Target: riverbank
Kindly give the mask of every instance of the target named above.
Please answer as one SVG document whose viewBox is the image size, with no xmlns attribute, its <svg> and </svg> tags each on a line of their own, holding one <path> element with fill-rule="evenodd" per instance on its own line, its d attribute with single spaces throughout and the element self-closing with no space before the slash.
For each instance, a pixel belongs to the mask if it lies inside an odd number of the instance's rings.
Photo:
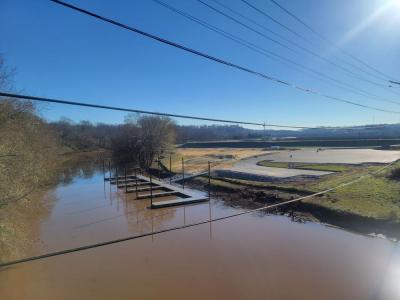
<svg viewBox="0 0 400 300">
<path fill-rule="evenodd" d="M 280 215 L 287 215 L 301 221 L 310 221 L 331 224 L 352 231 L 356 231 L 363 234 L 382 234 L 390 238 L 400 240 L 400 186 L 399 181 L 390 177 L 391 171 L 400 167 L 399 161 L 390 168 L 381 173 L 368 176 L 355 184 L 347 186 L 320 196 L 307 199 L 297 203 L 283 206 L 268 212 Z M 251 203 L 255 204 L 253 208 L 268 204 L 273 204 L 311 194 L 357 178 L 380 169 L 382 165 L 370 165 L 366 165 L 349 167 L 346 171 L 338 172 L 316 179 L 304 179 L 278 183 L 262 182 L 214 177 L 211 183 L 213 191 L 223 200 L 235 205 L 251 208 Z M 189 181 L 194 187 L 206 189 L 208 178 L 199 178 Z"/>
<path fill-rule="evenodd" d="M 40 236 L 39 235 L 41 220 L 45 218 L 50 214 L 53 203 L 53 197 L 44 190 L 32 192 L 24 198 L 18 201 L 9 203 L 0 207 L 0 262 L 11 260 L 19 257 L 23 257 L 34 248 L 37 242 L 36 237 Z"/>
<path fill-rule="evenodd" d="M 50 192 L 59 184 L 70 184 L 76 176 L 89 177 L 93 176 L 95 170 L 100 170 L 102 160 L 110 154 L 107 151 L 98 151 L 66 153 L 58 155 L 58 161 L 53 166 L 51 178 L 44 184 L 31 189 L 24 187 L 29 192 L 18 200 L 6 202 L 0 205 L 0 262 L 26 256 L 27 251 L 33 251 L 38 241 L 34 238 L 39 236 L 40 226 L 41 220 L 45 219 L 51 212 L 56 197 Z"/>
</svg>

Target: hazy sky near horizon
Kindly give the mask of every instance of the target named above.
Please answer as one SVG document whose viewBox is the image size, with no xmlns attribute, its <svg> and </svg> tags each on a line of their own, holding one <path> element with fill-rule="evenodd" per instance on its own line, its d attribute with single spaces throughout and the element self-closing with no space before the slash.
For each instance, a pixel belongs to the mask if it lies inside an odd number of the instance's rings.
<svg viewBox="0 0 400 300">
<path fill-rule="evenodd" d="M 312 126 L 321 125 L 349 125 L 400 122 L 400 114 L 387 114 L 331 101 L 206 60 L 81 14 L 46 0 L 1 0 L 0 5 L 0 50 L 8 65 L 16 68 L 15 89 L 26 94 L 171 113 L 248 121 Z M 172 12 L 150 0 L 136 1 L 88 1 L 69 0 L 70 3 L 187 46 L 302 86 L 318 90 L 326 94 L 382 108 L 400 111 L 400 105 L 375 100 L 355 94 L 292 66 L 260 55 Z M 312 27 L 337 45 L 395 79 L 400 80 L 400 0 L 325 0 L 277 0 L 283 5 L 305 21 Z M 383 88 L 360 80 L 300 50 L 295 53 L 279 46 L 217 14 L 195 0 L 162 0 L 171 5 L 262 47 L 356 87 L 388 100 L 400 102 L 400 87 L 395 89 Z M 238 0 L 219 0 L 288 39 L 358 73 L 340 60 L 358 64 L 324 42 L 267 0 L 247 0 L 307 38 L 311 42 L 306 42 L 267 19 Z M 74 120 L 111 123 L 122 122 L 124 113 L 54 105 L 41 106 L 41 114 L 52 121 L 64 116 Z M 384 81 L 368 75 L 362 76 L 385 85 Z M 200 123 L 189 121 L 178 121 L 182 124 Z M 212 0 L 204 1 L 218 7 Z"/>
</svg>

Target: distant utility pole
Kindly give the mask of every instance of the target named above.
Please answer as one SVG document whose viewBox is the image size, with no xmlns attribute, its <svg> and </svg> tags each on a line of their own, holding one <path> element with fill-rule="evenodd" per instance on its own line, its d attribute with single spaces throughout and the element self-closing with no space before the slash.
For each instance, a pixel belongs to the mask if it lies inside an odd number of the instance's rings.
<svg viewBox="0 0 400 300">
<path fill-rule="evenodd" d="M 266 125 L 264 121 L 263 126 L 263 138 L 262 138 L 265 142 L 267 140 L 266 133 Z"/>
</svg>

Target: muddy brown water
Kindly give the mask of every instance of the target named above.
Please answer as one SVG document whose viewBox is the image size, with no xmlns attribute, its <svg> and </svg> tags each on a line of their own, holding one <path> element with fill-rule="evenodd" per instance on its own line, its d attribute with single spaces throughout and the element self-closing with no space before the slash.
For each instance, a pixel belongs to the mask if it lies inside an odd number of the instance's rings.
<svg viewBox="0 0 400 300">
<path fill-rule="evenodd" d="M 254 213 L 234 218 L 93 249 L 16 265 L 0 269 L 0 299 L 217 299 L 400 299 L 400 251 L 398 245 L 385 239 L 367 237 L 314 223 L 298 224 L 285 217 L 258 214 Z M 210 205 L 212 218 L 237 213 L 241 208 L 226 207 L 222 201 L 215 199 L 210 203 L 155 210 L 148 210 L 149 201 L 134 201 L 134 194 L 126 194 L 103 182 L 102 173 L 96 172 L 89 176 L 78 176 L 48 192 L 50 211 L 44 215 L 38 214 L 38 218 L 32 226 L 38 226 L 37 235 L 32 237 L 33 245 L 24 255 L 36 255 L 89 244 L 201 221 L 209 218 Z"/>
</svg>

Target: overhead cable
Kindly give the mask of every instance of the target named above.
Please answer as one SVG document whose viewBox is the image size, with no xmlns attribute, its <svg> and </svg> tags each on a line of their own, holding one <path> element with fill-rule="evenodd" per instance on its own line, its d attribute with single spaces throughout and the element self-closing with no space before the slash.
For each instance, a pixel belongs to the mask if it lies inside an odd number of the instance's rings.
<svg viewBox="0 0 400 300">
<path fill-rule="evenodd" d="M 182 50 L 196 55 L 221 64 L 246 72 L 264 79 L 276 82 L 301 91 L 320 96 L 327 99 L 352 105 L 368 109 L 389 113 L 400 114 L 400 112 L 382 108 L 367 105 L 350 100 L 328 95 L 315 90 L 296 85 L 289 82 L 239 65 L 208 54 L 171 41 L 149 33 L 143 31 L 131 26 L 126 25 L 111 19 L 99 15 L 70 4 L 57 0 L 49 0 L 53 2 L 90 16 L 103 21 L 125 29 L 157 41 Z"/>
<path fill-rule="evenodd" d="M 392 100 L 383 98 L 341 81 L 319 71 L 297 62 L 260 46 L 226 31 L 194 16 L 160 0 L 154 0 L 152 1 L 166 8 L 171 11 L 184 17 L 214 32 L 247 48 L 272 60 L 281 62 L 288 65 L 298 67 L 302 71 L 306 71 L 311 73 L 316 76 L 317 79 L 321 80 L 320 76 L 335 83 L 341 88 L 361 96 L 370 98 L 374 100 L 400 105 L 400 103 Z"/>
</svg>

